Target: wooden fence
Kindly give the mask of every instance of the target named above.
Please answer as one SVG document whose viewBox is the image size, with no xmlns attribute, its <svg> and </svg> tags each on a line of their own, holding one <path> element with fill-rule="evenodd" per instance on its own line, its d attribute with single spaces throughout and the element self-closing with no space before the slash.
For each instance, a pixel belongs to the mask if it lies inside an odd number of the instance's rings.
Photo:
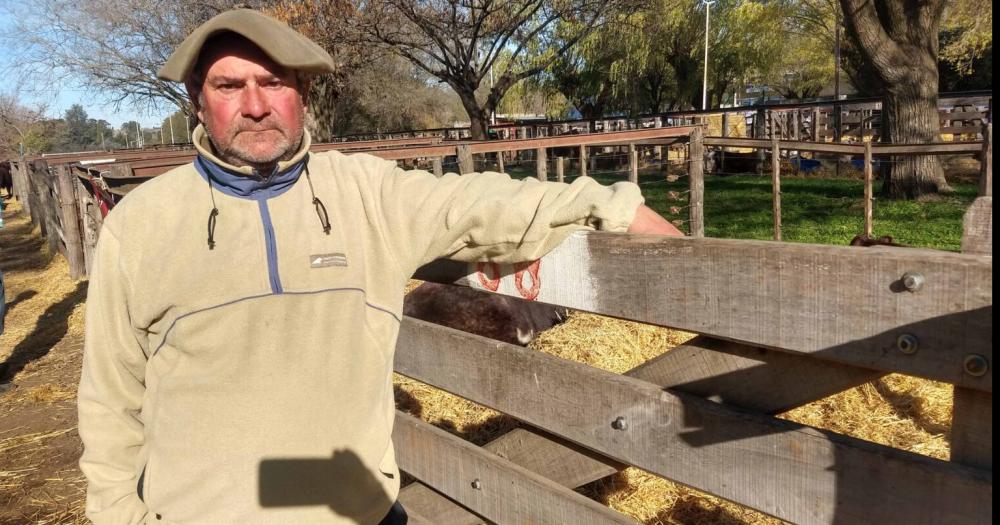
<svg viewBox="0 0 1000 525">
<path fill-rule="evenodd" d="M 606 132 L 703 123 L 710 120 L 718 122 L 721 136 L 729 136 L 731 128 L 742 127 L 744 137 L 789 140 L 828 141 L 832 142 L 878 140 L 880 136 L 882 103 L 880 98 L 862 98 L 836 101 L 773 104 L 699 110 L 678 111 L 630 116 L 606 117 L 595 119 L 517 121 L 490 125 L 491 135 L 503 140 L 547 137 L 568 134 Z M 942 136 L 976 139 L 984 124 L 991 121 L 992 94 L 989 90 L 959 93 L 943 93 L 938 100 Z M 450 140 L 461 140 L 470 138 L 469 128 L 437 128 L 418 130 L 360 134 L 338 137 L 336 141 L 396 139 L 435 136 Z"/>
<path fill-rule="evenodd" d="M 396 350 L 397 372 L 513 416 L 527 425 L 480 448 L 400 412 L 393 438 L 400 467 L 420 481 L 403 489 L 399 499 L 420 523 L 625 523 L 630 521 L 571 490 L 630 465 L 794 523 L 990 523 L 992 518 L 992 312 L 991 197 L 979 198 L 966 216 L 965 254 L 897 248 L 872 249 L 750 241 L 578 233 L 536 264 L 537 301 L 694 332 L 701 336 L 622 375 L 412 319 L 405 318 Z M 779 419 L 772 416 L 888 374 L 903 373 L 955 384 L 951 461 L 942 461 Z M 482 289 L 477 266 L 440 261 L 418 273 L 418 278 Z M 504 267 L 498 293 L 518 297 L 515 269 Z"/>
<path fill-rule="evenodd" d="M 572 490 L 630 465 L 794 523 L 992 523 L 992 199 L 981 196 L 966 214 L 963 254 L 900 248 L 860 248 L 701 238 L 668 238 L 596 233 L 577 233 L 519 277 L 518 268 L 501 265 L 497 293 L 521 297 L 516 279 L 533 279 L 539 302 L 698 333 L 699 337 L 622 375 L 409 318 L 402 322 L 395 365 L 400 373 L 513 416 L 525 425 L 480 448 L 406 414 L 398 413 L 393 437 L 400 467 L 419 481 L 404 488 L 399 496 L 414 523 L 626 523 L 630 520 Z M 949 462 L 778 419 L 773 416 L 888 374 L 908 374 L 956 385 Z M 469 172 L 477 159 L 502 163 L 506 152 L 534 151 L 538 176 L 548 178 L 547 158 L 557 151 L 579 151 L 579 169 L 587 171 L 588 148 L 628 148 L 629 176 L 637 170 L 638 149 L 685 143 L 688 149 L 692 231 L 702 220 L 704 146 L 731 145 L 733 139 L 707 138 L 700 126 L 506 141 L 378 147 L 369 151 L 388 159 L 456 159 Z M 55 165 L 38 160 L 15 162 L 17 196 L 79 273 L 89 259 L 90 235 L 96 236 L 102 203 L 115 197 L 100 186 L 99 175 L 137 176 L 142 161 L 84 165 L 71 160 Z M 763 141 L 772 149 L 847 148 L 866 155 L 969 151 L 970 145 L 864 146 Z M 421 279 L 482 289 L 479 266 L 440 260 L 417 273 Z"/>
</svg>

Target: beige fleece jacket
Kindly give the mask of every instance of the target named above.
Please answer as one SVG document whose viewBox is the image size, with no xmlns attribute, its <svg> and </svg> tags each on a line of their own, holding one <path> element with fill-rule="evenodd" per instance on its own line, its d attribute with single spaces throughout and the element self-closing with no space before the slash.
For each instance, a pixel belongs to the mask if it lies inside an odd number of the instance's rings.
<svg viewBox="0 0 1000 525">
<path fill-rule="evenodd" d="M 424 171 L 403 171 L 393 163 L 366 154 L 346 155 L 335 152 L 307 155 L 308 136 L 296 157 L 278 167 L 285 174 L 305 162 L 315 195 L 324 203 L 332 229 L 324 234 L 306 176 L 284 177 L 284 188 L 261 187 L 247 195 L 229 194 L 221 178 L 210 185 L 193 163 L 146 182 L 117 205 L 104 222 L 89 286 L 84 363 L 79 393 L 79 429 L 85 448 L 80 464 L 88 480 L 87 515 L 97 524 L 152 523 L 378 523 L 398 495 L 399 475 L 390 438 L 394 417 L 392 367 L 406 281 L 419 266 L 437 258 L 515 262 L 539 258 L 575 230 L 588 227 L 614 231 L 626 230 L 642 200 L 637 187 L 623 182 L 607 188 L 585 177 L 568 184 L 515 181 L 500 173 L 434 176 Z M 250 170 L 227 166 L 214 156 L 200 127 L 194 134 L 203 161 L 228 170 L 231 177 L 246 177 Z M 207 245 L 207 220 L 214 203 L 218 210 L 212 250 Z"/>
</svg>

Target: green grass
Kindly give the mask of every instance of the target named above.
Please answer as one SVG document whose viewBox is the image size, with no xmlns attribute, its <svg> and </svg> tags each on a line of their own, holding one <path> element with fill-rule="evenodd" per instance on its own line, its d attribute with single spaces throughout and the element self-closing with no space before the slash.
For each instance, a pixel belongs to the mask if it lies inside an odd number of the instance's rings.
<svg viewBox="0 0 1000 525">
<path fill-rule="evenodd" d="M 782 178 L 782 231 L 783 241 L 826 244 L 847 245 L 854 236 L 863 232 L 863 185 L 862 180 L 789 176 Z M 978 194 L 973 184 L 953 183 L 955 194 L 938 198 L 931 202 L 892 201 L 876 198 L 873 219 L 875 236 L 891 235 L 896 243 L 959 252 L 961 244 L 963 214 Z M 773 238 L 772 199 L 770 178 L 753 175 L 723 176 L 708 176 L 705 183 L 705 230 L 708 237 L 769 240 Z M 685 176 L 673 183 L 666 183 L 661 172 L 650 170 L 640 173 L 640 184 L 648 205 L 671 220 L 687 220 L 687 194 L 688 180 Z M 625 173 L 605 174 L 597 172 L 591 175 L 605 185 L 626 179 Z M 534 167 L 529 165 L 511 170 L 514 177 L 534 176 Z M 680 191 L 680 200 L 668 200 L 667 191 Z M 680 207 L 679 213 L 671 213 L 670 207 Z M 569 178 L 576 175 L 575 171 L 566 173 Z M 680 228 L 688 232 L 686 221 Z M 879 189 L 876 183 L 875 193 L 877 197 Z"/>
</svg>

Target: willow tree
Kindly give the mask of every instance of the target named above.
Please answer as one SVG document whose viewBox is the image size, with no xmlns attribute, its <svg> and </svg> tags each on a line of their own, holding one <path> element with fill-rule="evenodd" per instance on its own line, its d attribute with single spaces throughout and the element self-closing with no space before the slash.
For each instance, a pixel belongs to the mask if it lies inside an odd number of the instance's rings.
<svg viewBox="0 0 1000 525">
<path fill-rule="evenodd" d="M 871 64 L 883 91 L 882 138 L 885 142 L 897 144 L 927 143 L 939 140 L 938 90 L 939 72 L 938 67 L 939 27 L 946 4 L 945 0 L 840 0 L 849 35 L 867 62 Z M 882 194 L 890 198 L 915 198 L 927 194 L 952 192 L 946 181 L 941 164 L 936 156 L 918 156 L 895 157 L 884 177 Z"/>
<path fill-rule="evenodd" d="M 508 90 L 518 82 L 536 75 L 606 21 L 612 13 L 634 9 L 643 4 L 644 0 L 368 0 L 359 4 L 359 16 L 356 26 L 369 43 L 391 50 L 451 87 L 458 95 L 469 117 L 473 139 L 485 139 L 488 119 Z M 578 33 L 557 40 L 554 29 L 560 20 L 578 21 Z M 485 81 L 492 82 L 488 94 L 481 99 L 475 95 Z M 498 68 L 500 57 L 505 57 L 503 69 Z"/>
</svg>

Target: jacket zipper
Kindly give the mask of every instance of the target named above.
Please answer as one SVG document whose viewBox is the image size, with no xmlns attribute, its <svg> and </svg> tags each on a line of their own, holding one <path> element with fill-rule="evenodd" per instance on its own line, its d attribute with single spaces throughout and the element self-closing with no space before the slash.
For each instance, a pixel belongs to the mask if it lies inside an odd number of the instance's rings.
<svg viewBox="0 0 1000 525">
<path fill-rule="evenodd" d="M 259 209 L 261 215 L 265 238 L 265 244 L 269 281 L 271 288 L 273 294 L 281 294 L 283 291 L 278 270 L 276 240 L 267 202 L 271 194 L 270 189 L 266 185 L 259 190 L 260 194 L 257 198 Z M 266 184 L 277 172 L 277 166 L 267 175 L 256 169 L 253 170 L 253 175 Z"/>
</svg>

